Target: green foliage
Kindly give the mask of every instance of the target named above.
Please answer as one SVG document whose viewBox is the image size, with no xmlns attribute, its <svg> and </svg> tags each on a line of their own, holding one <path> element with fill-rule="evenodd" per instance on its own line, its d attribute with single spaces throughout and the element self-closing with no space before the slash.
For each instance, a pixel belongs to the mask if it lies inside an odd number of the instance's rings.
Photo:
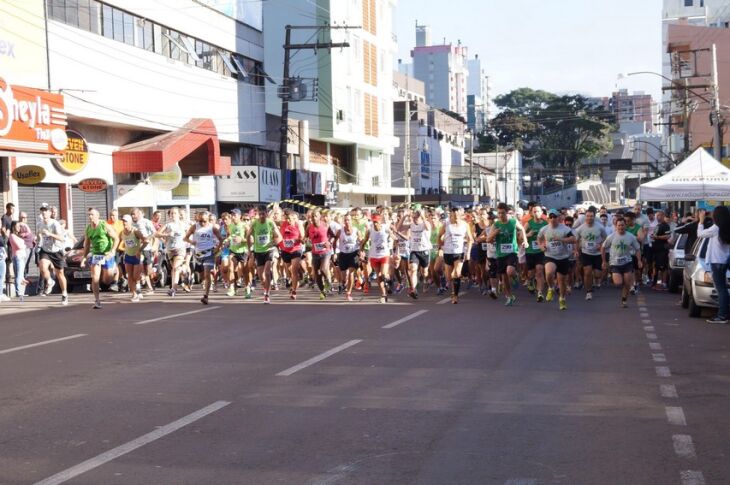
<svg viewBox="0 0 730 485">
<path fill-rule="evenodd" d="M 546 167 L 553 168 L 575 169 L 582 160 L 599 156 L 611 150 L 612 146 L 611 136 L 613 116 L 602 108 L 590 105 L 587 98 L 579 95 L 558 96 L 548 92 L 526 88 L 521 88 L 497 97 L 494 103 L 503 110 L 491 122 L 494 137 L 501 147 L 510 147 L 521 150 L 529 157 L 539 161 Z"/>
</svg>

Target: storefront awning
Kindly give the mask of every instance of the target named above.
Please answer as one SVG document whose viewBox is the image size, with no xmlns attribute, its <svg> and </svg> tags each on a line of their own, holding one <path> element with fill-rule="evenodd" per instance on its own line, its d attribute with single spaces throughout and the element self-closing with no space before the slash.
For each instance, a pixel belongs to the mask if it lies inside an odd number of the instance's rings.
<svg viewBox="0 0 730 485">
<path fill-rule="evenodd" d="M 192 119 L 183 127 L 175 131 L 167 133 L 139 142 L 124 146 L 113 153 L 113 170 L 115 174 L 165 172 L 176 164 L 180 166 L 183 175 L 190 176 L 215 175 L 230 175 L 231 167 L 230 157 L 220 157 L 220 147 L 216 129 L 212 119 Z"/>
</svg>

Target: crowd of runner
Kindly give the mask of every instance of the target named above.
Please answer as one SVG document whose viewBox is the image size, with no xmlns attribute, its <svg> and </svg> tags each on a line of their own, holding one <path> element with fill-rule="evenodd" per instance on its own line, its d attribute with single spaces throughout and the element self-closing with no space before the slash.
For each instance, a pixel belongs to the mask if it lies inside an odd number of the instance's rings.
<svg viewBox="0 0 730 485">
<path fill-rule="evenodd" d="M 643 284 L 662 290 L 667 286 L 669 244 L 683 222 L 670 220 L 664 212 L 640 208 L 610 213 L 604 208 L 546 210 L 533 202 L 524 210 L 500 204 L 494 209 L 488 207 L 440 209 L 415 205 L 401 208 L 353 209 L 347 212 L 315 209 L 303 213 L 274 206 L 247 212 L 235 209 L 219 216 L 200 210 L 191 222 L 183 209 L 168 208 L 164 224 L 162 212 L 156 211 L 150 221 L 138 208 L 119 219 L 116 209 L 108 222 L 101 219 L 97 209 L 89 209 L 81 265 L 91 272 L 91 288 L 95 297 L 94 309 L 101 308 L 100 288 L 128 288 L 133 303 L 154 292 L 155 257 L 163 257 L 170 269 L 168 296 L 173 297 L 180 291 L 190 292 L 195 283 L 202 286 L 202 303 L 207 305 L 211 292 L 222 288 L 228 297 L 259 298 L 269 304 L 272 292 L 286 290 L 293 301 L 305 287 L 315 289 L 322 301 L 336 296 L 351 302 L 356 292 L 377 294 L 381 303 L 387 303 L 390 295 L 404 292 L 414 300 L 428 290 L 447 295 L 457 305 L 463 285 L 480 288 L 481 295 L 497 300 L 501 294 L 507 307 L 516 304 L 514 290 L 523 284 L 539 303 L 557 300 L 560 309 L 565 311 L 570 291 L 582 289 L 586 300 L 592 300 L 595 291 L 608 281 L 621 288 L 621 306 Z M 46 205 L 41 208 L 35 238 L 38 254 L 41 294 L 49 295 L 58 283 L 63 305 L 68 303 L 64 267 L 69 234 Z M 8 232 L 11 252 L 27 258 L 22 248 L 29 248 L 25 229 L 15 224 Z"/>
</svg>

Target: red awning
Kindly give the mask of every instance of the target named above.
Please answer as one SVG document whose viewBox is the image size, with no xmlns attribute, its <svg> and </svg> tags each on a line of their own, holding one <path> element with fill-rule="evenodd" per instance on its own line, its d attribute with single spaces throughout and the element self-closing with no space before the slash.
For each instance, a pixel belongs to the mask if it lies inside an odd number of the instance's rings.
<svg viewBox="0 0 730 485">
<path fill-rule="evenodd" d="M 139 142 L 124 146 L 113 153 L 113 170 L 115 174 L 165 172 L 176 164 L 180 166 L 183 175 L 193 176 L 212 175 L 230 175 L 231 169 L 231 162 L 230 157 L 220 157 L 220 147 L 216 129 L 212 119 L 192 119 L 183 127 L 175 131 L 167 133 Z"/>
</svg>

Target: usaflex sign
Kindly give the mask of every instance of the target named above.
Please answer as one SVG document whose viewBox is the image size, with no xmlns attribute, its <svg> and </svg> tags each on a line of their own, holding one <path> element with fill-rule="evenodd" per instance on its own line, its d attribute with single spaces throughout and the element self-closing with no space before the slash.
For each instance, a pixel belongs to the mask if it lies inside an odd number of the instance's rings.
<svg viewBox="0 0 730 485">
<path fill-rule="evenodd" d="M 33 165 L 25 165 L 16 168 L 12 174 L 13 179 L 17 181 L 19 184 L 26 185 L 35 185 L 40 183 L 45 179 L 46 173 L 44 167 Z"/>
</svg>

